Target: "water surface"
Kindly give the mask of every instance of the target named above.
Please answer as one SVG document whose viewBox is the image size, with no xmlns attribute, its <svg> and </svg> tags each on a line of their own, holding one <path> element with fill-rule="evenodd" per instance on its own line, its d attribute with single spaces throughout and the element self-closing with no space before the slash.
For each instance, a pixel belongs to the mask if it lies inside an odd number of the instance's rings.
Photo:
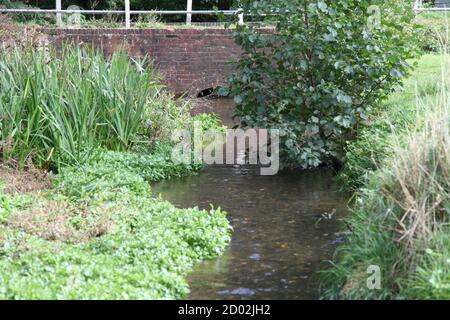
<svg viewBox="0 0 450 320">
<path fill-rule="evenodd" d="M 222 257 L 197 265 L 188 278 L 191 291 L 189 299 L 318 299 L 318 285 L 315 273 L 323 264 L 324 260 L 330 259 L 335 246 L 340 240 L 339 232 L 342 228 L 341 219 L 345 213 L 346 197 L 338 191 L 333 181 L 331 171 L 325 170 L 281 173 L 276 176 L 260 176 L 257 168 L 234 166 L 210 166 L 197 176 L 163 182 L 154 186 L 154 191 L 163 195 L 163 197 L 179 207 L 197 207 L 209 209 L 211 204 L 228 212 L 228 217 L 234 229 L 231 245 Z M 335 212 L 331 220 L 323 219 L 323 215 Z"/>
</svg>

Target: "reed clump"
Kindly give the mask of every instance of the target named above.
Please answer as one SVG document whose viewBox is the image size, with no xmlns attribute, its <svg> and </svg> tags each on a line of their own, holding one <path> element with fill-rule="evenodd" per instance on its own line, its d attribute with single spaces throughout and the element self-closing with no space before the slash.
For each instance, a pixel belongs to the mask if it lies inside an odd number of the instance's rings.
<svg viewBox="0 0 450 320">
<path fill-rule="evenodd" d="M 69 165 L 84 163 L 100 148 L 117 151 L 129 151 L 142 141 L 148 142 L 156 139 L 153 135 L 162 136 L 161 131 L 170 131 L 176 121 L 181 122 L 189 116 L 185 108 L 176 108 L 176 102 L 160 90 L 159 77 L 146 60 L 138 61 L 128 58 L 125 52 L 116 52 L 110 60 L 92 49 L 76 46 L 64 48 L 60 54 L 53 50 L 10 50 L 0 56 L 0 157 L 5 161 L 15 159 L 23 167 L 30 159 L 40 167 L 57 168 Z M 158 117 L 158 123 L 152 122 L 152 127 L 146 125 L 155 112 L 163 113 L 167 117 Z"/>
</svg>

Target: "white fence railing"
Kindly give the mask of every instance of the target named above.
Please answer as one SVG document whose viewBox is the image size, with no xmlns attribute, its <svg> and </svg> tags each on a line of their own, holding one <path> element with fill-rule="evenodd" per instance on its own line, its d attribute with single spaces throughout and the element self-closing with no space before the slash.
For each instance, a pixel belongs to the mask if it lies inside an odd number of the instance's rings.
<svg viewBox="0 0 450 320">
<path fill-rule="evenodd" d="M 43 13 L 56 14 L 56 21 L 59 26 L 63 24 L 62 14 L 69 14 L 100 15 L 116 14 L 125 16 L 125 28 L 131 28 L 131 15 L 145 15 L 149 14 L 162 15 L 186 15 L 186 24 L 190 25 L 192 22 L 192 15 L 216 15 L 237 16 L 240 24 L 244 24 L 244 14 L 242 9 L 236 10 L 192 10 L 193 0 L 187 0 L 186 10 L 131 10 L 130 5 L 130 0 L 125 0 L 125 6 L 124 10 L 86 10 L 62 9 L 61 0 L 55 0 L 55 9 L 40 9 L 34 8 L 14 9 L 0 8 L 0 13 Z M 418 13 L 426 11 L 450 11 L 450 7 L 443 6 L 437 7 L 431 7 L 424 5 L 423 0 L 414 0 L 414 11 Z"/>
<path fill-rule="evenodd" d="M 125 16 L 125 28 L 131 28 L 131 15 L 145 15 L 149 14 L 162 15 L 186 15 L 186 24 L 192 24 L 192 15 L 216 15 L 237 16 L 239 23 L 244 24 L 244 15 L 242 9 L 236 10 L 192 10 L 192 4 L 193 0 L 187 0 L 187 10 L 131 10 L 130 5 L 130 0 L 125 0 L 125 10 L 81 10 L 68 9 L 66 10 L 62 9 L 61 0 L 56 0 L 55 9 L 42 9 L 32 8 L 14 9 L 0 8 L 0 13 L 41 13 L 56 14 L 56 21 L 59 26 L 63 24 L 62 14 L 66 14 L 105 15 L 112 14 L 123 15 Z"/>
<path fill-rule="evenodd" d="M 423 0 L 415 0 L 414 3 L 414 10 L 415 12 L 434 11 L 450 11 L 450 6 L 428 6 L 424 5 L 424 4 Z"/>
</svg>

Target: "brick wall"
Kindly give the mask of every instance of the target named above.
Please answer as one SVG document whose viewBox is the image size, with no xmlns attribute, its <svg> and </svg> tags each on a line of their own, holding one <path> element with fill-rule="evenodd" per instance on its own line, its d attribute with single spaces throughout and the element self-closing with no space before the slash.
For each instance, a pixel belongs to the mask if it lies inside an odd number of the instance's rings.
<svg viewBox="0 0 450 320">
<path fill-rule="evenodd" d="M 86 43 L 94 45 L 102 49 L 106 56 L 110 56 L 116 49 L 125 48 L 131 57 L 142 57 L 147 56 L 154 61 L 155 66 L 159 69 L 164 79 L 165 84 L 176 94 L 187 93 L 195 94 L 203 90 L 225 84 L 231 68 L 227 63 L 238 58 L 241 52 L 239 46 L 235 43 L 230 30 L 205 28 L 206 29 L 42 29 L 48 35 L 50 41 L 60 48 L 64 42 Z"/>
</svg>

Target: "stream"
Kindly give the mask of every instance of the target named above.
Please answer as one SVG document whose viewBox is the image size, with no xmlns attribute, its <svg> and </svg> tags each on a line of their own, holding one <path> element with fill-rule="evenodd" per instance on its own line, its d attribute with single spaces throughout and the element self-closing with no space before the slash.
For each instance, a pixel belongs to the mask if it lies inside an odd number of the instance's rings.
<svg viewBox="0 0 450 320">
<path fill-rule="evenodd" d="M 341 221 L 346 213 L 347 196 L 339 192 L 331 170 L 323 169 L 304 171 L 282 172 L 275 176 L 260 176 L 258 167 L 230 165 L 213 165 L 205 168 L 199 175 L 161 182 L 153 186 L 154 192 L 179 207 L 197 207 L 209 210 L 211 204 L 226 211 L 234 230 L 231 243 L 224 255 L 216 259 L 198 264 L 188 277 L 191 292 L 187 299 L 317 299 L 319 296 L 317 271 L 326 266 L 326 260 L 330 259 L 337 244 L 343 240 L 343 236 L 339 233 L 343 228 Z M 217 106 L 215 110 L 217 114 L 230 114 L 227 110 L 217 111 Z M 219 105 L 228 106 L 230 102 L 218 100 Z"/>
</svg>

